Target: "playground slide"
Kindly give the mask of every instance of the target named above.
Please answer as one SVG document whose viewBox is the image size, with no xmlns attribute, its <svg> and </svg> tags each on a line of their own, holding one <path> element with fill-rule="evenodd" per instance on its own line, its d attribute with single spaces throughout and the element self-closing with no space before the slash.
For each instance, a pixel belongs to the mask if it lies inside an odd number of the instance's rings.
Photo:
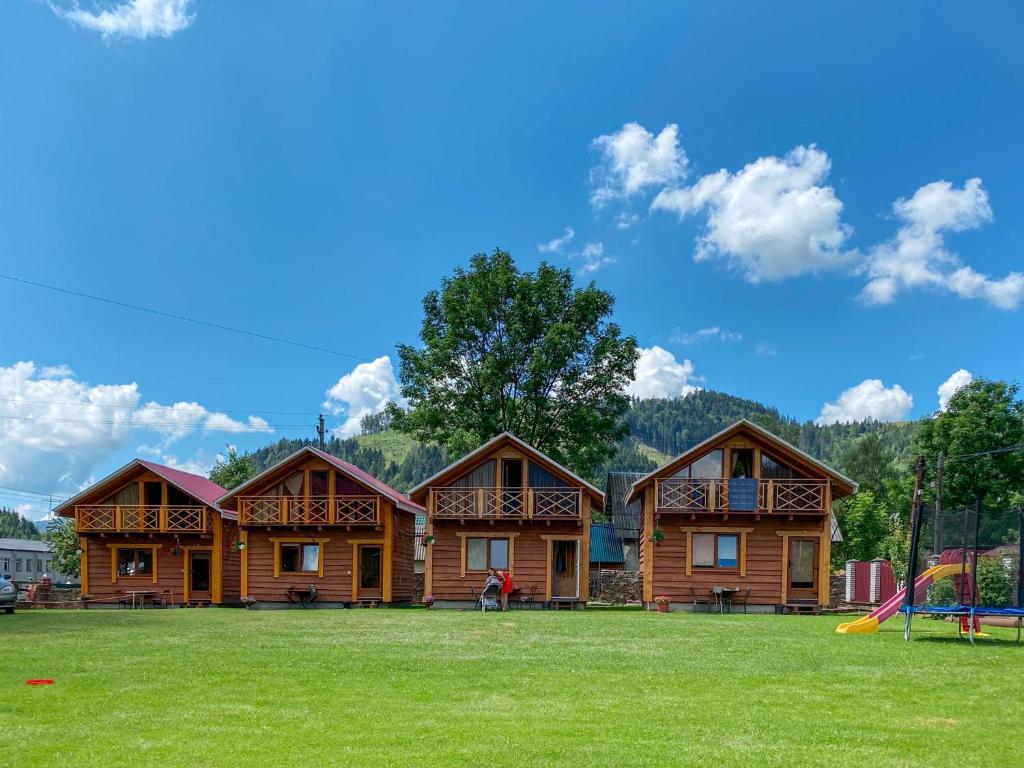
<svg viewBox="0 0 1024 768">
<path fill-rule="evenodd" d="M 866 616 L 851 622 L 843 623 L 837 627 L 836 632 L 844 634 L 870 634 L 878 631 L 880 624 L 898 612 L 905 598 L 906 588 L 900 590 L 879 607 Z M 914 593 L 915 603 L 925 598 L 928 587 L 938 580 L 960 574 L 964 572 L 964 565 L 959 564 L 942 564 L 934 566 L 924 571 L 916 580 Z"/>
</svg>

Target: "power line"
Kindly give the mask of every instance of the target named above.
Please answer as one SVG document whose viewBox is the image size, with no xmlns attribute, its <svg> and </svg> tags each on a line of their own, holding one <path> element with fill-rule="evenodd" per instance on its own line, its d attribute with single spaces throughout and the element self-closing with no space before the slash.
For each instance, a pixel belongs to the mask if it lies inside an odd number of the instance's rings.
<svg viewBox="0 0 1024 768">
<path fill-rule="evenodd" d="M 0 402 L 24 402 L 39 406 L 80 406 L 84 408 L 113 408 L 126 409 L 130 411 L 174 411 L 176 406 L 158 406 L 148 403 L 143 406 L 121 406 L 121 404 L 98 402 L 61 402 L 53 400 L 30 400 L 20 397 L 0 397 Z M 275 416 L 315 416 L 317 411 L 256 411 L 245 408 L 230 409 L 224 408 L 207 408 L 203 406 L 208 411 L 223 414 L 265 414 Z"/>
<path fill-rule="evenodd" d="M 0 278 L 26 285 L 53 291 L 119 307 L 152 314 L 163 317 L 239 334 L 328 354 L 369 362 L 369 358 L 327 348 L 215 323 L 103 297 L 96 296 L 82 292 L 50 285 L 0 273 Z"/>
<path fill-rule="evenodd" d="M 8 419 L 46 423 L 69 423 L 90 424 L 152 428 L 156 427 L 201 429 L 209 427 L 208 423 L 150 422 L 111 420 L 96 420 L 61 418 L 48 418 L 28 416 L 4 415 L 0 414 L 0 420 Z M 309 424 L 264 424 L 254 425 L 240 423 L 236 425 L 228 426 L 215 426 L 209 431 L 238 432 L 257 432 L 269 429 L 309 429 Z"/>
</svg>

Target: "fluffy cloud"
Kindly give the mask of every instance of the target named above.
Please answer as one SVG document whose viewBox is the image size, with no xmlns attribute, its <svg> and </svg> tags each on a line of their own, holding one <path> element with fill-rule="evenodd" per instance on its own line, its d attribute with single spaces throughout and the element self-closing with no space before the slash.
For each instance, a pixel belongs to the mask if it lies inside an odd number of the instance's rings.
<svg viewBox="0 0 1024 768">
<path fill-rule="evenodd" d="M 987 194 L 980 178 L 972 178 L 959 189 L 947 181 L 937 181 L 919 188 L 911 198 L 897 200 L 893 205 L 893 213 L 901 223 L 894 238 L 873 248 L 863 268 L 869 279 L 862 292 L 862 298 L 869 303 L 882 304 L 892 302 L 900 290 L 928 286 L 942 288 L 965 298 L 980 298 L 1002 309 L 1015 309 L 1024 299 L 1024 273 L 1012 272 L 1000 279 L 993 279 L 963 264 L 957 255 L 946 249 L 944 233 L 967 231 L 991 222 L 993 217 Z"/>
<path fill-rule="evenodd" d="M 913 405 L 913 397 L 897 384 L 887 389 L 880 379 L 867 379 L 859 384 L 843 391 L 835 402 L 824 405 L 816 422 L 821 425 L 833 424 L 838 422 L 845 423 L 870 419 L 877 421 L 895 421 L 905 419 L 909 414 Z"/>
<path fill-rule="evenodd" d="M 591 171 L 591 202 L 597 209 L 616 199 L 627 199 L 648 187 L 672 185 L 685 178 L 688 164 L 686 153 L 679 144 L 677 124 L 669 124 L 656 136 L 637 123 L 629 122 L 620 131 L 598 137 L 592 144 L 601 152 L 601 163 Z"/>
<path fill-rule="evenodd" d="M 717 326 L 703 328 L 691 333 L 685 333 L 678 329 L 673 332 L 670 338 L 673 342 L 685 345 L 689 345 L 704 341 L 714 340 L 723 341 L 738 341 L 742 339 L 741 333 L 723 329 Z"/>
<path fill-rule="evenodd" d="M 944 412 L 947 408 L 950 400 L 955 393 L 960 389 L 973 381 L 973 375 L 965 369 L 959 369 L 938 387 L 937 391 L 939 402 L 939 409 Z"/>
<path fill-rule="evenodd" d="M 91 9 L 85 9 L 75 0 L 73 7 L 51 6 L 58 15 L 83 28 L 101 33 L 104 38 L 129 37 L 140 39 L 155 37 L 169 38 L 174 34 L 189 27 L 194 22 L 194 14 L 189 13 L 192 0 L 130 0 L 118 3 L 91 3 Z"/>
<path fill-rule="evenodd" d="M 603 267 L 616 262 L 613 257 L 605 255 L 603 243 L 599 242 L 595 243 L 587 242 L 579 253 L 572 254 L 569 258 L 583 261 L 577 271 L 577 275 L 584 276 L 593 274 Z"/>
<path fill-rule="evenodd" d="M 361 419 L 365 416 L 382 412 L 389 401 L 401 402 L 400 388 L 395 376 L 392 363 L 388 356 L 382 356 L 370 362 L 358 364 L 352 371 L 342 376 L 327 392 L 327 399 L 323 406 L 333 414 L 345 416 L 345 421 L 333 431 L 341 437 L 348 437 L 359 433 Z"/>
<path fill-rule="evenodd" d="M 666 398 L 687 395 L 701 388 L 690 383 L 694 378 L 694 365 L 688 358 L 679 363 L 672 353 L 658 346 L 647 348 L 639 348 L 640 356 L 636 367 L 635 378 L 628 390 L 631 396 L 639 398 Z"/>
<path fill-rule="evenodd" d="M 823 185 L 832 165 L 827 154 L 812 145 L 797 147 L 783 157 L 761 157 L 734 174 L 724 169 L 703 177 L 690 187 L 666 187 L 652 200 L 651 209 L 675 212 L 681 218 L 706 211 L 706 227 L 697 240 L 696 261 L 722 257 L 741 270 L 749 282 L 771 281 L 841 267 L 849 263 L 857 255 L 843 249 L 853 230 L 841 220 L 843 205 L 831 187 Z"/>
<path fill-rule="evenodd" d="M 60 366 L 38 368 L 33 362 L 20 362 L 8 367 L 0 367 L 0 483 L 14 487 L 65 493 L 77 490 L 89 480 L 93 472 L 114 453 L 125 448 L 138 434 L 157 434 L 161 445 L 152 450 L 161 451 L 174 442 L 198 430 L 235 432 L 242 431 L 271 432 L 265 420 L 252 416 L 245 422 L 237 421 L 222 413 L 209 411 L 197 403 L 178 403 L 167 407 L 151 401 L 141 406 L 141 395 L 137 384 L 94 385 L 77 380 L 68 367 Z"/>
<path fill-rule="evenodd" d="M 560 251 L 573 240 L 575 236 L 575 230 L 571 227 L 566 227 L 563 235 L 555 238 L 547 242 L 538 245 L 538 251 L 545 253 L 552 253 Z"/>
</svg>

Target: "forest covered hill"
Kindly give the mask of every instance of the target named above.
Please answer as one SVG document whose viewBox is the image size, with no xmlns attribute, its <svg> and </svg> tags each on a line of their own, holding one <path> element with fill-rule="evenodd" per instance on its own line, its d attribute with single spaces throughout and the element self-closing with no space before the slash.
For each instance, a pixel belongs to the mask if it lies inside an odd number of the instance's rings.
<svg viewBox="0 0 1024 768">
<path fill-rule="evenodd" d="M 799 422 L 764 404 L 713 391 L 702 390 L 681 398 L 634 400 L 625 418 L 630 434 L 620 444 L 615 455 L 590 479 L 603 488 L 605 472 L 612 470 L 649 471 L 742 418 L 746 418 L 779 435 L 811 455 L 842 470 L 843 455 L 860 436 L 877 433 L 888 451 L 898 460 L 906 458 L 916 422 L 881 423 L 870 421 L 822 426 L 809 422 Z M 393 429 L 383 429 L 343 440 L 333 437 L 325 446 L 329 452 L 364 469 L 399 490 L 406 491 L 445 467 L 451 461 L 446 449 L 435 445 L 423 444 Z M 282 439 L 251 454 L 257 470 L 261 471 L 313 440 Z"/>
</svg>

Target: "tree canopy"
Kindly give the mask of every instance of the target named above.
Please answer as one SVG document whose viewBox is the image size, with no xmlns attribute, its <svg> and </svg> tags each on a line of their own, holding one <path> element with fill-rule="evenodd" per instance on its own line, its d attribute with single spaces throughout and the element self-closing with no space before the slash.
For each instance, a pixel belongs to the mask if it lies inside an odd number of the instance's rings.
<svg viewBox="0 0 1024 768">
<path fill-rule="evenodd" d="M 457 456 L 466 453 L 500 432 L 509 431 L 586 477 L 615 451 L 617 442 L 626 432 L 623 416 L 630 405 L 626 390 L 633 377 L 638 354 L 635 337 L 623 335 L 618 325 L 610 321 L 615 298 L 592 284 L 576 289 L 571 272 L 542 262 L 535 272 L 520 272 L 509 253 L 499 250 L 474 256 L 469 270 L 460 269 L 424 297 L 420 348 L 402 344 L 398 347 L 402 393 L 410 405 L 406 412 L 391 409 L 397 426 L 420 440 L 438 442 Z"/>
<path fill-rule="evenodd" d="M 57 519 L 51 523 L 43 537 L 49 545 L 54 571 L 73 576 L 80 576 L 80 558 L 79 551 L 80 543 L 73 521 L 64 519 Z"/>
<path fill-rule="evenodd" d="M 40 539 L 41 535 L 39 530 L 33 522 L 12 509 L 0 508 L 0 537 L 24 539 Z"/>
<path fill-rule="evenodd" d="M 248 453 L 240 455 L 234 447 L 228 446 L 226 458 L 219 458 L 209 474 L 209 479 L 228 490 L 235 488 L 256 475 L 258 470 L 252 455 Z"/>
</svg>

